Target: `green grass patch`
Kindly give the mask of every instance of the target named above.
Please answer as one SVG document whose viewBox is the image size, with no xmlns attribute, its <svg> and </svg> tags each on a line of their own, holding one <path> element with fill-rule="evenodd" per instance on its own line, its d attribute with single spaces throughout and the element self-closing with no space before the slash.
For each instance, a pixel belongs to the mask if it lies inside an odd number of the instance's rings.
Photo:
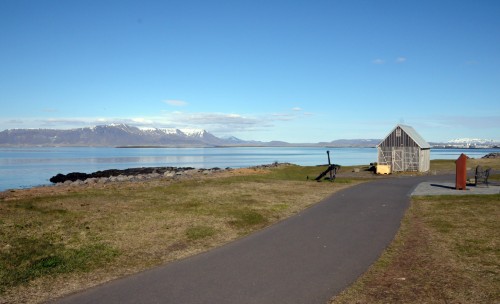
<svg viewBox="0 0 500 304">
<path fill-rule="evenodd" d="M 214 228 L 206 226 L 196 226 L 188 229 L 187 228 L 186 234 L 187 238 L 192 241 L 197 240 L 198 240 L 213 236 L 216 232 Z"/>
<path fill-rule="evenodd" d="M 456 167 L 455 160 L 443 160 L 440 159 L 436 160 L 431 160 L 430 163 L 430 170 L 433 171 L 450 171 L 455 170 Z"/>
<path fill-rule="evenodd" d="M 44 214 L 63 214 L 67 213 L 67 210 L 56 208 L 48 208 L 41 205 L 41 203 L 43 203 L 49 201 L 45 198 L 43 199 L 39 199 L 31 201 L 24 201 L 17 204 L 15 204 L 15 207 L 22 209 L 24 209 L 28 211 L 41 213 Z"/>
<path fill-rule="evenodd" d="M 120 252 L 102 243 L 89 244 L 79 248 L 68 248 L 61 244 L 54 242 L 50 237 L 38 238 L 23 238 L 11 239 L 9 245 L 5 246 L 0 252 L 0 291 L 4 292 L 6 288 L 29 282 L 29 281 L 43 276 L 78 271 L 88 271 L 104 265 L 114 259 Z"/>
<path fill-rule="evenodd" d="M 305 166 L 305 167 L 294 165 L 273 169 L 270 174 L 261 177 L 267 179 L 287 180 L 302 181 L 307 180 L 312 181 L 324 171 L 329 167 L 327 166 Z M 340 178 L 336 177 L 334 181 L 336 183 L 351 183 L 353 179 L 347 178 Z M 341 172 L 343 171 L 350 172 L 355 167 L 341 167 Z"/>
<path fill-rule="evenodd" d="M 445 219 L 439 218 L 437 218 L 432 220 L 431 219 L 430 223 L 433 227 L 441 233 L 449 233 L 453 231 L 454 225 L 451 221 Z"/>
<path fill-rule="evenodd" d="M 267 223 L 267 219 L 263 215 L 256 211 L 245 209 L 241 210 L 235 210 L 230 213 L 234 219 L 230 220 L 229 223 L 234 226 L 241 229 L 249 228 L 253 226 L 260 225 Z"/>
</svg>

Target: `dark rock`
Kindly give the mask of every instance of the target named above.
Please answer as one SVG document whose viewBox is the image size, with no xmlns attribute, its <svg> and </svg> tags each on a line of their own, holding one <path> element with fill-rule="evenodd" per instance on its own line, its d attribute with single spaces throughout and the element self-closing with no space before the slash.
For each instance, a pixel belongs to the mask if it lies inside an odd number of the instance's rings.
<svg viewBox="0 0 500 304">
<path fill-rule="evenodd" d="M 61 183 L 69 180 L 70 181 L 85 180 L 88 178 L 92 177 L 85 173 L 72 172 L 65 175 L 61 174 L 57 174 L 57 175 L 50 178 L 50 182 L 55 183 Z"/>
<path fill-rule="evenodd" d="M 500 158 L 500 153 L 496 152 L 494 153 L 490 153 L 482 157 L 482 158 L 486 159 L 493 158 L 493 159 Z"/>
<path fill-rule="evenodd" d="M 63 183 L 67 181 L 71 181 L 73 182 L 79 180 L 84 181 L 87 179 L 94 178 L 98 179 L 105 178 L 109 178 L 113 177 L 113 180 L 122 180 L 124 175 L 128 177 L 135 176 L 141 176 L 152 175 L 156 177 L 164 176 L 163 175 L 168 172 L 174 172 L 180 175 L 185 171 L 193 170 L 196 168 L 188 167 L 143 167 L 139 168 L 131 168 L 122 170 L 116 169 L 112 169 L 94 172 L 89 174 L 76 172 L 69 173 L 65 175 L 60 173 L 50 178 L 50 182 L 55 183 Z M 123 176 L 119 178 L 118 176 Z"/>
</svg>

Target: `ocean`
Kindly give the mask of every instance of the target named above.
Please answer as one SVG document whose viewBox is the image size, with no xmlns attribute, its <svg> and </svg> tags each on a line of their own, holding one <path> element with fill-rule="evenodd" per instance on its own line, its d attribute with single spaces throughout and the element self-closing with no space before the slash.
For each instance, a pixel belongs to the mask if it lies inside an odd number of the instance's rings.
<svg viewBox="0 0 500 304">
<path fill-rule="evenodd" d="M 72 172 L 90 173 L 101 170 L 110 169 L 122 169 L 140 167 L 163 167 L 167 166 L 180 167 L 209 168 L 239 168 L 279 162 L 287 162 L 299 165 L 320 165 L 328 163 L 326 151 L 330 151 L 331 162 L 342 166 L 359 165 L 367 165 L 377 160 L 377 148 L 331 148 L 309 147 L 248 147 L 214 148 L 110 148 L 88 147 L 42 147 L 20 148 L 1 148 L 0 150 L 0 192 L 9 189 L 16 189 L 51 184 L 48 179 L 59 173 L 66 174 Z M 500 152 L 500 149 L 431 149 L 431 159 L 456 159 L 462 153 L 474 158 L 479 158 L 491 152 Z"/>
</svg>

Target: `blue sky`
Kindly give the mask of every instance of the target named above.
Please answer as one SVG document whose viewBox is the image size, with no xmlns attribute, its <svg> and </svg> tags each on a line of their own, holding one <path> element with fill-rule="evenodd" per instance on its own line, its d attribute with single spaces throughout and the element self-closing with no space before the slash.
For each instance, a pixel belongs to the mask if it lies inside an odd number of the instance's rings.
<svg viewBox="0 0 500 304">
<path fill-rule="evenodd" d="M 398 122 L 412 125 L 427 141 L 443 141 L 464 137 L 500 140 L 500 1 L 440 1 L 270 1 L 105 1 L 50 1 L 0 0 L 0 130 L 16 128 L 71 128 L 113 123 L 150 127 L 203 128 L 218 136 L 232 135 L 247 140 L 282 140 L 290 142 L 315 142 L 351 138 L 383 138 Z"/>
</svg>

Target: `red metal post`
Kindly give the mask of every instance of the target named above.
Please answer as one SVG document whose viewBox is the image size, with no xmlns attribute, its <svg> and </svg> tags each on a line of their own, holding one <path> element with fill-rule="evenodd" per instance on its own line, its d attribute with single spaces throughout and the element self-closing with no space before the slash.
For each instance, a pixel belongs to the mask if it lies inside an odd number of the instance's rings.
<svg viewBox="0 0 500 304">
<path fill-rule="evenodd" d="M 455 162 L 456 164 L 456 190 L 466 190 L 466 165 L 467 157 L 463 152 Z"/>
</svg>

